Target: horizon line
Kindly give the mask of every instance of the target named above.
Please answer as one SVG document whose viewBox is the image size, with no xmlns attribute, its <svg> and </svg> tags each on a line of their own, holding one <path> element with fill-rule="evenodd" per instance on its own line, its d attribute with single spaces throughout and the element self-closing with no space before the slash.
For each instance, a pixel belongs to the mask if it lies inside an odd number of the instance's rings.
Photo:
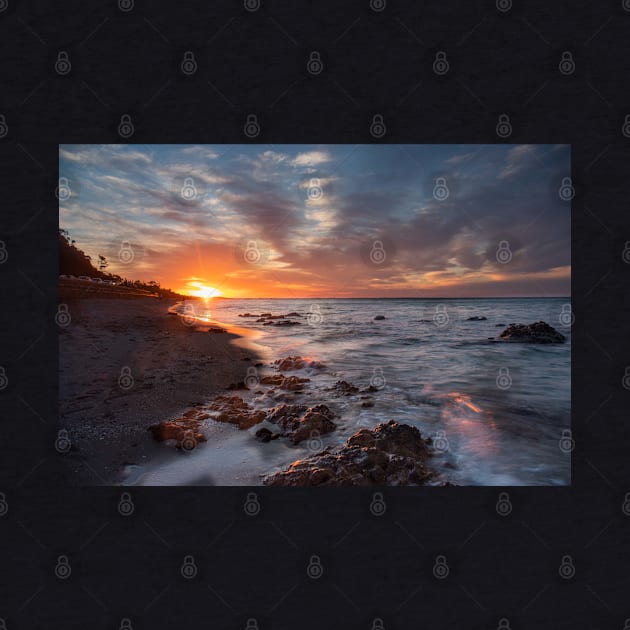
<svg viewBox="0 0 630 630">
<path fill-rule="evenodd" d="M 557 299 L 561 298 L 566 299 L 571 299 L 571 295 L 546 295 L 544 296 L 448 296 L 450 297 L 442 296 L 396 296 L 392 297 L 388 296 L 375 296 L 371 297 L 365 296 L 305 296 L 267 297 L 263 296 L 255 297 L 242 297 L 214 296 L 208 299 L 248 300 L 261 299 L 273 300 L 280 299 L 299 299 L 304 300 L 313 299 L 317 300 L 324 299 L 364 299 L 368 300 L 379 299 L 415 299 L 438 300 L 475 299 Z M 184 297 L 203 299 L 202 297 L 191 295 L 185 295 Z"/>
</svg>

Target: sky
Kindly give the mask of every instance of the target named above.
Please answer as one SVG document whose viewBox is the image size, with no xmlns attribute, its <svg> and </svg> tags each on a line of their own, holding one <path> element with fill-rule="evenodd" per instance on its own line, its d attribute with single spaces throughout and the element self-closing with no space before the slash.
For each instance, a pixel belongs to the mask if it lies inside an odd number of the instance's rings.
<svg viewBox="0 0 630 630">
<path fill-rule="evenodd" d="M 291 145 L 61 145 L 59 151 L 60 225 L 94 261 L 101 254 L 110 262 L 107 271 L 132 279 L 155 280 L 164 287 L 192 295 L 235 297 L 484 297 L 569 296 L 571 269 L 570 223 L 571 201 L 560 197 L 559 190 L 570 173 L 570 145 Z"/>
</svg>

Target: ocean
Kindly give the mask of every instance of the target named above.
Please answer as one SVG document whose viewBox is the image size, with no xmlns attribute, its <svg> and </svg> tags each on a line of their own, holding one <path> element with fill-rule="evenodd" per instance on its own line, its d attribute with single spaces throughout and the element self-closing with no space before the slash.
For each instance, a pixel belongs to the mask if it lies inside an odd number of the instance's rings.
<svg viewBox="0 0 630 630">
<path fill-rule="evenodd" d="M 570 484 L 570 451 L 571 373 L 571 311 L 570 298 L 439 299 L 213 299 L 205 305 L 207 315 L 220 322 L 254 331 L 253 341 L 267 366 L 273 360 L 296 355 L 325 364 L 324 370 L 307 369 L 289 373 L 310 378 L 304 398 L 309 404 L 326 403 L 337 415 L 338 430 L 320 437 L 322 446 L 339 445 L 360 428 L 371 428 L 389 419 L 416 426 L 425 437 L 431 437 L 436 451 L 431 463 L 442 479 L 458 485 L 529 486 Z M 249 473 L 237 474 L 232 464 L 222 471 L 207 462 L 208 473 L 221 484 L 257 484 L 260 475 L 278 470 L 309 453 L 306 445 L 288 446 L 285 439 L 262 445 L 246 431 L 247 436 L 249 443 L 240 436 L 234 446 L 243 450 L 238 460 Z M 548 345 L 493 342 L 509 323 L 533 323 L 542 319 L 566 336 L 566 343 Z M 335 396 L 329 389 L 340 379 L 363 389 L 372 385 L 371 407 L 364 407 L 360 396 Z M 299 312 L 298 326 L 267 326 L 241 314 L 285 314 Z M 144 478 L 146 483 L 183 482 L 181 465 L 173 475 L 163 473 Z M 195 455 L 197 471 L 205 467 L 202 444 Z M 245 392 L 243 397 L 257 407 L 255 393 Z M 223 440 L 234 427 L 220 429 Z M 196 312 L 203 309 L 197 301 L 193 303 Z M 263 457 L 256 452 L 267 448 Z"/>
</svg>

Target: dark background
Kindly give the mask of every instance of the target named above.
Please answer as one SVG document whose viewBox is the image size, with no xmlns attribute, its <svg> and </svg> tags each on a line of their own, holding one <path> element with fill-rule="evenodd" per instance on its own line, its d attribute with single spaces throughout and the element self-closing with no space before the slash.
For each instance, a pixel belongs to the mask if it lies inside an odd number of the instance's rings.
<svg viewBox="0 0 630 630">
<path fill-rule="evenodd" d="M 0 265 L 0 363 L 9 382 L 0 392 L 2 475 L 0 481 L 0 614 L 7 628 L 126 628 L 176 628 L 246 628 L 249 617 L 259 629 L 335 627 L 377 629 L 425 628 L 623 628 L 630 615 L 630 518 L 622 508 L 630 488 L 627 414 L 630 391 L 622 385 L 629 360 L 630 267 L 621 257 L 630 233 L 628 208 L 630 140 L 621 129 L 630 110 L 630 2 L 514 1 L 506 13 L 490 1 L 417 3 L 388 0 L 384 10 L 366 0 L 303 2 L 263 0 L 259 9 L 247 12 L 242 1 L 158 3 L 136 0 L 131 12 L 121 11 L 116 0 L 98 3 L 0 0 L 0 110 L 7 127 L 0 126 L 0 237 L 8 257 Z M 500 488 L 386 488 L 384 516 L 370 513 L 371 491 L 347 489 L 256 489 L 261 513 L 250 517 L 243 511 L 247 488 L 132 488 L 133 513 L 124 517 L 118 510 L 121 488 L 68 488 L 53 444 L 57 435 L 57 206 L 58 143 L 132 142 L 407 143 L 491 142 L 572 143 L 573 209 L 573 487 L 508 489 L 512 512 L 501 517 L 495 508 Z M 446 51 L 450 72 L 438 77 L 431 68 L 437 51 Z M 324 571 L 320 580 L 309 579 L 305 570 L 312 555 L 319 555 Z M 305 68 L 311 50 L 320 52 L 324 71 L 313 77 Z M 256 114 L 261 134 L 252 141 L 242 131 L 248 114 Z M 494 131 L 500 114 L 510 116 L 512 136 L 501 140 Z M 199 573 L 190 581 L 181 576 L 183 556 L 192 554 Z M 117 134 L 122 114 L 130 114 L 135 133 L 126 141 Z M 179 68 L 187 49 L 193 51 L 198 67 L 191 77 Z M 54 70 L 59 51 L 67 51 L 72 70 L 62 77 Z M 433 564 L 443 554 L 451 571 L 443 581 L 433 577 Z M 59 556 L 67 555 L 72 574 L 65 581 L 54 575 Z M 369 133 L 374 114 L 381 114 L 387 133 L 378 140 Z M 574 73 L 564 76 L 558 66 L 564 50 L 573 53 Z M 565 580 L 558 570 L 564 556 L 570 556 L 575 575 Z"/>
</svg>

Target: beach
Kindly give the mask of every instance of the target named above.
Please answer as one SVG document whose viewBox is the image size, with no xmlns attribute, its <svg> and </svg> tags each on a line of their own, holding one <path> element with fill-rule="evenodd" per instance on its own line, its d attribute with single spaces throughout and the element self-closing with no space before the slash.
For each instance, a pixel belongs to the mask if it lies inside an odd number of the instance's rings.
<svg viewBox="0 0 630 630">
<path fill-rule="evenodd" d="M 224 393 L 249 407 L 248 415 L 263 412 L 265 420 L 242 428 L 216 420 L 211 399 L 202 411 L 210 415 L 200 426 L 207 440 L 185 456 L 149 464 L 125 483 L 148 485 L 173 485 L 199 483 L 231 485 L 348 483 L 393 485 L 419 482 L 403 481 L 388 472 L 384 481 L 380 471 L 369 471 L 350 483 L 337 457 L 317 457 L 326 448 L 337 454 L 362 430 L 375 431 L 390 421 L 416 428 L 431 443 L 426 464 L 434 474 L 422 484 L 487 485 L 565 485 L 570 483 L 570 456 L 562 440 L 570 426 L 571 326 L 566 323 L 567 298 L 460 299 L 218 299 L 213 300 L 212 313 L 219 321 L 255 332 L 262 365 L 254 370 L 259 384 Z M 542 320 L 554 326 L 564 341 L 560 343 L 511 343 L 501 338 L 511 323 L 528 324 Z M 331 414 L 332 427 L 319 415 L 314 439 L 296 440 L 286 416 L 292 414 L 314 429 L 308 409 L 320 411 L 322 406 Z M 308 461 L 308 471 L 320 471 L 315 479 L 305 481 L 298 463 Z M 297 366 L 286 358 L 302 357 Z M 334 472 L 333 481 L 321 471 Z M 274 475 L 287 472 L 292 465 L 294 474 Z"/>
<path fill-rule="evenodd" d="M 570 456 L 562 447 L 562 439 L 570 425 L 570 326 L 561 326 L 565 299 L 393 300 L 170 300 L 150 298 L 118 299 L 67 299 L 72 322 L 60 329 L 60 418 L 75 448 L 66 455 L 72 484 L 113 485 L 565 485 L 570 482 Z M 514 343 L 501 339 L 510 322 L 534 323 L 543 318 L 561 327 L 562 334 L 549 326 L 555 343 Z M 508 328 L 518 337 L 522 326 Z"/>
<path fill-rule="evenodd" d="M 68 467 L 68 482 L 77 485 L 107 485 L 121 483 L 130 468 L 164 456 L 166 448 L 152 439 L 147 427 L 185 412 L 195 405 L 224 390 L 229 384 L 243 380 L 249 366 L 254 364 L 257 358 L 253 350 L 247 348 L 242 337 L 229 332 L 218 333 L 208 332 L 208 326 L 186 325 L 181 318 L 167 313 L 173 301 L 144 297 L 132 299 L 74 298 L 62 293 L 59 302 L 67 305 L 71 320 L 68 325 L 59 327 L 59 374 L 60 396 L 59 409 L 60 427 L 67 430 L 73 446 L 65 456 Z"/>
</svg>

